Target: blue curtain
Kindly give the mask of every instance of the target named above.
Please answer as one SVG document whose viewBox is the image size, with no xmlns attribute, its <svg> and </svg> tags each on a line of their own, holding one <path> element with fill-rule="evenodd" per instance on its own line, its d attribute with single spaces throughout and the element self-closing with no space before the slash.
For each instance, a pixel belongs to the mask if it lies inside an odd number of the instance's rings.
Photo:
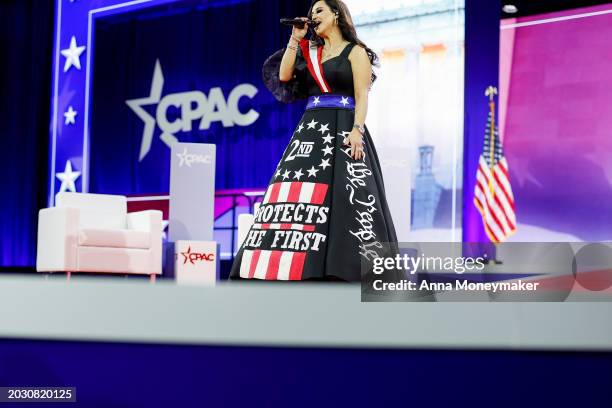
<svg viewBox="0 0 612 408">
<path fill-rule="evenodd" d="M 0 50 L 2 61 L 0 65 L 0 122 L 2 126 L 0 133 L 0 172 L 2 191 L 0 203 L 0 239 L 2 243 L 0 254 L 0 268 L 32 267 L 35 263 L 37 219 L 38 209 L 46 206 L 48 175 L 48 138 L 49 122 L 54 3 L 50 0 L 1 0 L 0 5 Z"/>
</svg>

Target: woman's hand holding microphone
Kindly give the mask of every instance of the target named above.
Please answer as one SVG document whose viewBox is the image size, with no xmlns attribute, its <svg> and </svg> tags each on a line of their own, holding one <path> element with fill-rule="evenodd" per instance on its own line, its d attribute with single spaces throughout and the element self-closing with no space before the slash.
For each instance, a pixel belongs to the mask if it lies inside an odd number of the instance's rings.
<svg viewBox="0 0 612 408">
<path fill-rule="evenodd" d="M 299 19 L 305 21 L 304 27 L 300 29 L 299 27 L 293 26 L 292 29 L 291 39 L 289 45 L 293 45 L 297 48 L 298 45 L 299 47 L 299 42 L 304 38 L 308 31 L 308 22 L 307 24 L 308 19 L 304 17 L 296 17 L 296 19 Z"/>
</svg>

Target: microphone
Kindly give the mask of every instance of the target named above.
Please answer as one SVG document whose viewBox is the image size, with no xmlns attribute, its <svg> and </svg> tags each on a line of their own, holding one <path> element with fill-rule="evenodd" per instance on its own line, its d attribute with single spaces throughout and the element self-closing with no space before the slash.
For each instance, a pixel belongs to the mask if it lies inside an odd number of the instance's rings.
<svg viewBox="0 0 612 408">
<path fill-rule="evenodd" d="M 294 26 L 300 29 L 304 28 L 305 23 L 308 23 L 310 27 L 315 27 L 319 25 L 319 23 L 313 20 L 309 20 L 303 21 L 305 20 L 297 19 L 281 18 L 280 21 L 281 24 L 290 26 Z"/>
</svg>

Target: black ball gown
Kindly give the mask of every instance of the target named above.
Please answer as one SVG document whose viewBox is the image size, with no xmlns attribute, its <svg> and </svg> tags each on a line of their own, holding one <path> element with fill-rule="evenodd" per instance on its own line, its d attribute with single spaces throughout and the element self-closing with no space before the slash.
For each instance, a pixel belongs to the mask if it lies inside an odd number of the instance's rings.
<svg viewBox="0 0 612 408">
<path fill-rule="evenodd" d="M 376 257 L 388 256 L 396 251 L 388 246 L 396 247 L 397 238 L 386 200 L 379 160 L 367 128 L 364 138 L 364 160 L 351 159 L 347 138 L 353 128 L 355 112 L 353 74 L 348 56 L 355 44 L 351 43 L 337 56 L 320 64 L 321 48 L 303 40 L 297 54 L 293 80 L 279 87 L 267 85 L 279 100 L 287 97 L 278 95 L 291 87 L 290 94 L 308 96 L 308 105 L 270 182 L 252 227 L 237 254 L 230 275 L 232 279 L 288 280 L 335 280 L 358 281 Z M 283 50 L 279 50 L 271 77 L 278 76 L 278 66 Z"/>
</svg>

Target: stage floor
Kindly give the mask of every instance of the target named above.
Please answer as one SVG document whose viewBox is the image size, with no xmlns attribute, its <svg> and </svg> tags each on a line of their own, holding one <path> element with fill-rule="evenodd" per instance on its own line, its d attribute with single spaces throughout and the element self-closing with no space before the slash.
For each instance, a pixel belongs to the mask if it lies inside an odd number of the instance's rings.
<svg viewBox="0 0 612 408">
<path fill-rule="evenodd" d="M 335 284 L 283 284 L 222 282 L 216 288 L 184 287 L 165 280 L 152 285 L 144 280 L 106 277 L 75 277 L 68 283 L 58 275 L 46 280 L 43 275 L 25 276 L 6 275 L 0 279 L 0 338 L 44 340 L 90 341 L 192 345 L 399 349 L 486 349 L 505 350 L 612 351 L 612 302 L 524 303 L 448 302 L 434 303 L 362 303 L 359 285 Z"/>
</svg>

